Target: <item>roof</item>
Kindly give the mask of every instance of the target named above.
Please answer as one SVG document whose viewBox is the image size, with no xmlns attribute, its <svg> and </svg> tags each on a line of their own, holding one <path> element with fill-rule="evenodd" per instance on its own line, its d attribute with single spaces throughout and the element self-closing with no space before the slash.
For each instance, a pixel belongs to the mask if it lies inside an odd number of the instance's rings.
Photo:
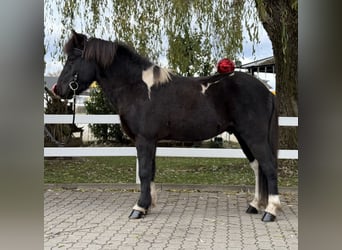
<svg viewBox="0 0 342 250">
<path fill-rule="evenodd" d="M 273 56 L 272 56 L 270 57 L 269 57 L 262 59 L 242 65 L 241 64 L 241 68 L 245 69 L 249 69 L 247 70 L 252 73 L 257 72 L 262 72 L 275 73 L 275 61 Z"/>
</svg>

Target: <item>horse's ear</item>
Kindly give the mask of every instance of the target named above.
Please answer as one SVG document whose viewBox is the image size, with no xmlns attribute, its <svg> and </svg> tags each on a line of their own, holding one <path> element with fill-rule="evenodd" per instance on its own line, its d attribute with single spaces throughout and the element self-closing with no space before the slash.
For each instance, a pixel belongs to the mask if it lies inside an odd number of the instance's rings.
<svg viewBox="0 0 342 250">
<path fill-rule="evenodd" d="M 78 35 L 78 33 L 73 29 L 72 28 L 71 33 L 73 37 Z"/>
<path fill-rule="evenodd" d="M 86 43 L 87 37 L 85 35 L 78 33 L 73 29 L 71 30 L 72 34 L 72 38 L 74 46 L 74 48 L 79 48 L 77 49 L 83 50 L 85 46 L 85 41 Z"/>
</svg>

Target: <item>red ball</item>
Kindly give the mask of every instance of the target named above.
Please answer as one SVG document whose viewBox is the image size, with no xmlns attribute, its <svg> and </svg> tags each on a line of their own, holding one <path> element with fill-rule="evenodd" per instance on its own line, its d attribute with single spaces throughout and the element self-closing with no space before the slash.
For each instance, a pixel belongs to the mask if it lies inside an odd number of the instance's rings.
<svg viewBox="0 0 342 250">
<path fill-rule="evenodd" d="M 235 66 L 234 62 L 228 59 L 228 58 L 224 58 L 220 60 L 217 65 L 217 71 L 220 73 L 230 73 L 234 71 L 235 67 Z"/>
</svg>

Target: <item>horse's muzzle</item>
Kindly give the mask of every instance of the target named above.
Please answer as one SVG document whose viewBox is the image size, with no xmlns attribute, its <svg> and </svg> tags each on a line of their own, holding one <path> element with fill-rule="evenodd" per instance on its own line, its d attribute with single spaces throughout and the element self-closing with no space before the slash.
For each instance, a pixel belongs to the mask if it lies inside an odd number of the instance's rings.
<svg viewBox="0 0 342 250">
<path fill-rule="evenodd" d="M 70 90 L 65 93 L 61 93 L 64 91 L 62 91 L 60 86 L 56 86 L 59 84 L 55 83 L 52 87 L 51 90 L 56 96 L 62 99 L 71 99 L 73 96 L 71 91 Z"/>
</svg>

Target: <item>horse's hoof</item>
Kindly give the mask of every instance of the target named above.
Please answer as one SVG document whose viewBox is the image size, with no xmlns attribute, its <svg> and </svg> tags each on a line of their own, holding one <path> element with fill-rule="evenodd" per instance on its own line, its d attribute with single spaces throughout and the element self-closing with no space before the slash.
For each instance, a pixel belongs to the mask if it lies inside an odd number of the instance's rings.
<svg viewBox="0 0 342 250">
<path fill-rule="evenodd" d="M 271 222 L 275 221 L 276 217 L 276 216 L 268 212 L 265 212 L 262 218 L 262 221 L 265 222 Z"/>
<path fill-rule="evenodd" d="M 251 214 L 258 214 L 258 210 L 254 207 L 250 205 L 249 206 L 246 211 L 246 213 Z"/>
<path fill-rule="evenodd" d="M 145 213 L 141 211 L 138 210 L 134 210 L 134 208 L 129 216 L 129 219 L 139 219 L 144 217 L 145 215 Z"/>
</svg>

